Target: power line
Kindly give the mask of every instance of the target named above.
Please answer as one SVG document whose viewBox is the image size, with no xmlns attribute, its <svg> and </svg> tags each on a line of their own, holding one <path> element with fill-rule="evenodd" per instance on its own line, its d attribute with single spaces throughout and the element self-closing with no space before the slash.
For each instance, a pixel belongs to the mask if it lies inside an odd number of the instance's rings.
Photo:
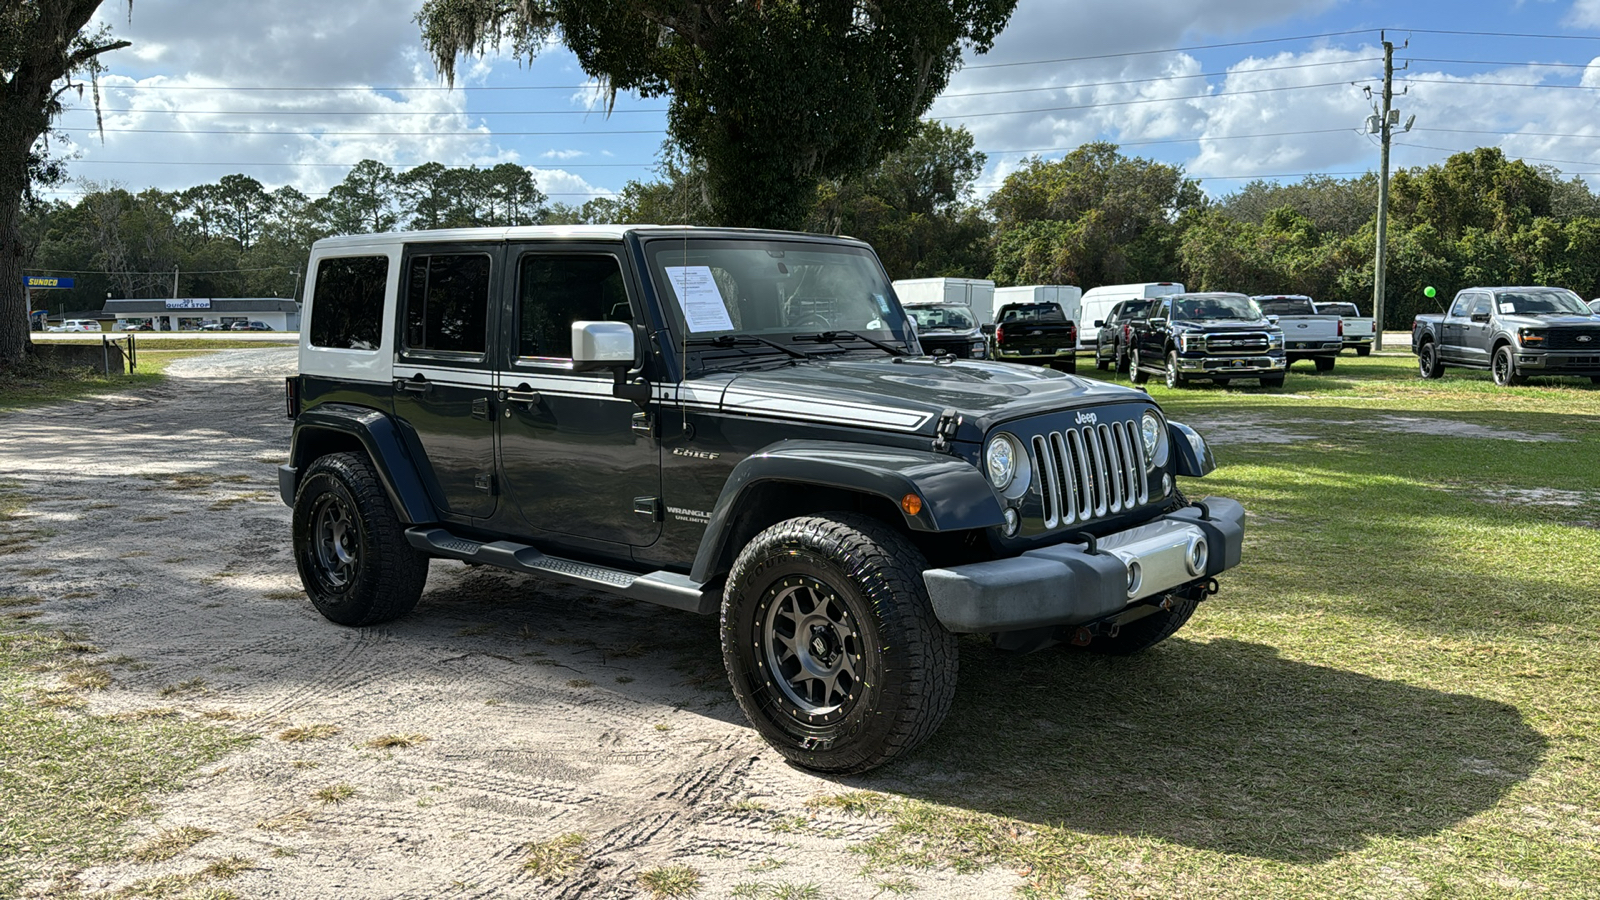
<svg viewBox="0 0 1600 900">
<path fill-rule="evenodd" d="M 1392 31 L 1416 34 L 1429 34 L 1463 36 L 1539 39 L 1572 40 L 1587 40 L 1591 41 L 1600 40 L 1600 35 L 1588 35 L 1498 32 L 1397 28 L 1391 28 Z"/>
<path fill-rule="evenodd" d="M 1070 106 L 936 116 L 941 120 L 959 119 L 1092 109 L 1108 107 L 1170 102 L 1184 102 L 1222 97 L 1302 90 L 1339 86 L 1350 86 L 1351 82 L 1346 80 L 1331 82 L 1229 91 L 1162 98 L 1142 98 L 1120 101 L 1112 101 Z"/>
<path fill-rule="evenodd" d="M 1540 132 L 1512 132 L 1488 130 L 1454 129 L 1444 128 L 1418 128 L 1414 131 L 1423 132 L 1473 134 L 1515 137 L 1547 137 L 1577 139 L 1600 139 L 1600 134 L 1587 134 Z"/>
<path fill-rule="evenodd" d="M 477 131 L 455 132 L 428 131 L 408 132 L 386 131 L 333 131 L 319 130 L 297 131 L 249 131 L 233 129 L 132 129 L 104 128 L 105 133 L 202 135 L 263 136 L 318 136 L 421 137 L 467 136 L 472 137 L 601 135 L 664 134 L 664 129 L 629 130 L 525 131 Z M 55 130 L 70 133 L 98 134 L 103 130 L 86 126 L 85 128 L 60 128 Z"/>
<path fill-rule="evenodd" d="M 1225 48 L 1297 41 L 1376 32 L 1376 28 L 1367 28 L 1316 34 L 1210 44 L 1105 54 L 1005 63 L 963 65 L 962 71 L 1097 60 Z"/>
<path fill-rule="evenodd" d="M 112 272 L 104 270 L 84 270 L 29 266 L 28 270 L 34 272 L 78 274 L 123 275 L 156 275 L 168 277 L 173 275 L 173 270 L 130 272 Z M 262 267 L 195 271 L 185 270 L 180 273 L 185 276 L 270 271 L 283 271 L 290 272 L 297 271 L 297 266 L 268 266 Z"/>
<path fill-rule="evenodd" d="M 1592 64 L 1588 63 L 1554 63 L 1544 62 L 1475 60 L 1436 58 L 1407 57 L 1408 62 L 1420 62 L 1473 65 L 1514 66 L 1587 69 Z"/>
<path fill-rule="evenodd" d="M 1600 90 L 1600 86 L 1563 84 L 1485 81 L 1474 81 L 1443 79 L 1433 79 L 1413 77 L 1407 77 L 1404 82 L 1408 84 L 1443 84 L 1472 87 L 1485 86 L 1499 86 L 1533 88 L 1564 89 Z"/>
<path fill-rule="evenodd" d="M 1573 160 L 1565 160 L 1508 154 L 1518 160 L 1525 161 L 1556 163 L 1575 165 L 1594 165 L 1600 162 L 1594 159 L 1581 161 Z M 1470 148 L 1464 149 L 1440 147 L 1395 141 L 1397 145 L 1415 148 L 1432 150 L 1454 154 L 1469 153 L 1478 148 Z"/>
</svg>

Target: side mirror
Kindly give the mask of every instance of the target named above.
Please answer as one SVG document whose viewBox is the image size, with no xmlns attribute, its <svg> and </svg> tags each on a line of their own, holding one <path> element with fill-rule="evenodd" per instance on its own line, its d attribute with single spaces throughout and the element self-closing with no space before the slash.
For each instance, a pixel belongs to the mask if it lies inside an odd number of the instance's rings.
<svg viewBox="0 0 1600 900">
<path fill-rule="evenodd" d="M 573 371 L 580 372 L 607 369 L 625 369 L 632 366 L 636 357 L 636 336 L 632 324 L 621 322 L 579 322 L 572 323 L 571 336 L 573 359 Z"/>
<path fill-rule="evenodd" d="M 995 331 L 995 325 L 991 324 L 986 324 L 981 326 L 980 330 L 986 335 L 992 336 Z"/>
<path fill-rule="evenodd" d="M 1266 318 L 1269 323 L 1275 325 L 1279 324 L 1279 315 L 1267 315 Z"/>
<path fill-rule="evenodd" d="M 1105 320 L 1101 319 L 1096 319 L 1098 320 L 1094 320 L 1094 327 L 1099 328 L 1105 326 Z"/>
<path fill-rule="evenodd" d="M 1490 321 L 1490 315 L 1487 313 L 1475 313 L 1470 316 L 1470 320 L 1475 323 L 1486 323 Z"/>
</svg>

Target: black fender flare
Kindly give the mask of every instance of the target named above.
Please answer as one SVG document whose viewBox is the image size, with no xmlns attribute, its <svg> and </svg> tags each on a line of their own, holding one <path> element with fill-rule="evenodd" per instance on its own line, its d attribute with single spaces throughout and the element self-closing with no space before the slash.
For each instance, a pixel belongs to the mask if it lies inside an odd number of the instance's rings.
<svg viewBox="0 0 1600 900">
<path fill-rule="evenodd" d="M 886 499 L 900 512 L 908 530 L 926 532 L 945 532 L 1001 526 L 1004 521 L 1001 505 L 984 475 L 964 458 L 928 451 L 831 441 L 785 440 L 770 445 L 736 464 L 723 487 L 701 541 L 690 577 L 699 583 L 710 580 L 730 536 L 730 524 L 743 499 L 755 485 L 774 482 L 837 488 Z M 921 498 L 921 508 L 914 516 L 904 511 L 900 501 L 909 493 Z"/>
<path fill-rule="evenodd" d="M 1198 432 L 1186 425 L 1169 420 L 1168 424 L 1169 438 L 1177 475 L 1187 477 L 1203 477 L 1216 469 L 1216 463 L 1210 447 Z"/>
<path fill-rule="evenodd" d="M 302 412 L 296 419 L 288 464 L 280 468 L 280 492 L 286 504 L 293 506 L 299 471 L 325 453 L 331 437 L 355 438 L 371 459 L 397 515 L 407 525 L 424 524 L 439 521 L 439 516 L 394 420 L 381 411 L 353 405 L 330 403 Z"/>
</svg>

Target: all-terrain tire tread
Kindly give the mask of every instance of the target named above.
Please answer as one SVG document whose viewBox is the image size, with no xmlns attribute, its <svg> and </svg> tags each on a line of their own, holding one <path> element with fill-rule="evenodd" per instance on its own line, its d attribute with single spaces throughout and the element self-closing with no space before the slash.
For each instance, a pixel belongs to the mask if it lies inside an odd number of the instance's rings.
<svg viewBox="0 0 1600 900">
<path fill-rule="evenodd" d="M 361 593 L 372 598 L 366 612 L 355 621 L 342 623 L 358 628 L 394 621 L 411 612 L 417 606 L 427 575 L 429 559 L 411 546 L 404 536 L 405 527 L 396 514 L 371 461 L 361 453 L 343 452 L 322 456 L 309 466 L 301 482 L 302 488 L 324 472 L 343 482 L 355 502 L 357 513 L 361 518 L 372 553 L 362 566 L 373 578 L 372 587 L 361 586 Z"/>
</svg>

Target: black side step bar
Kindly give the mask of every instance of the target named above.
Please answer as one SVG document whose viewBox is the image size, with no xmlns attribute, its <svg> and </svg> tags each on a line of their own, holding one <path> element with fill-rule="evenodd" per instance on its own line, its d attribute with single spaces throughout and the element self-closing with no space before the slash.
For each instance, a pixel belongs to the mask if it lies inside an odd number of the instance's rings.
<svg viewBox="0 0 1600 900">
<path fill-rule="evenodd" d="M 720 607 L 720 595 L 682 574 L 660 571 L 644 575 L 546 555 L 534 547 L 509 541 L 482 542 L 456 536 L 446 529 L 434 526 L 418 526 L 406 530 L 406 538 L 412 546 L 431 555 L 483 564 L 595 588 L 632 599 L 708 615 Z"/>
</svg>

